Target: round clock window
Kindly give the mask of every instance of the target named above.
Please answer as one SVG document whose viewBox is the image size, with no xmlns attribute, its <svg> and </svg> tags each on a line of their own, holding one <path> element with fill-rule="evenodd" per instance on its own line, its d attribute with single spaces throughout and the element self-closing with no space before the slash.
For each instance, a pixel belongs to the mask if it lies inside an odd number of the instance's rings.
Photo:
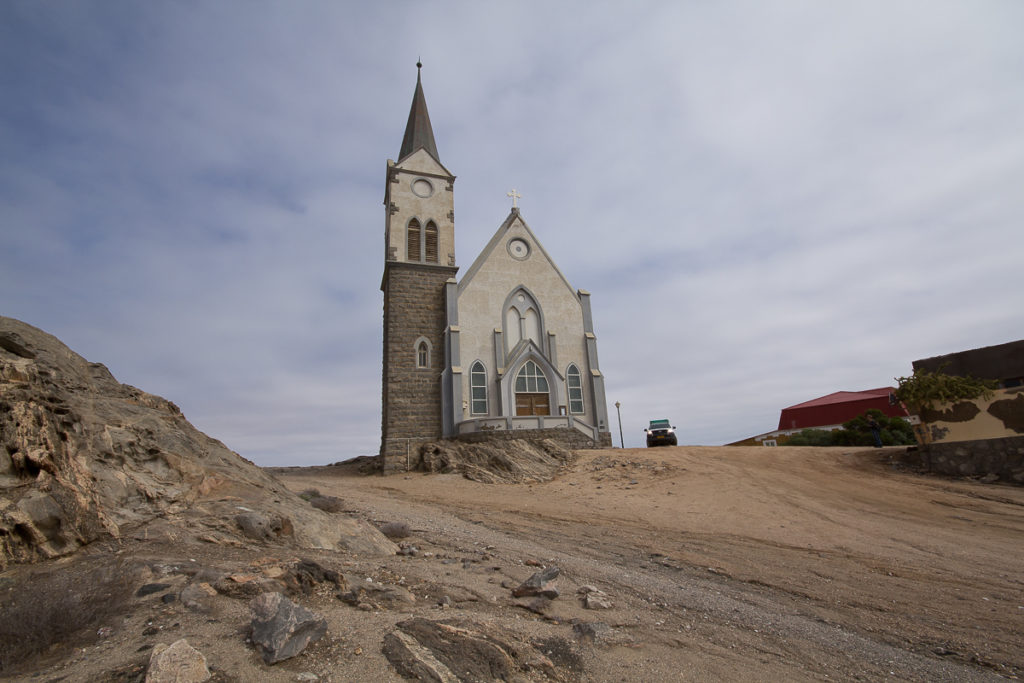
<svg viewBox="0 0 1024 683">
<path fill-rule="evenodd" d="M 519 260 L 524 260 L 530 255 L 530 247 L 524 240 L 516 238 L 509 241 L 508 248 L 510 255 Z"/>
<path fill-rule="evenodd" d="M 413 193 L 422 198 L 430 197 L 433 193 L 433 185 L 427 180 L 420 178 L 413 181 L 412 186 Z"/>
</svg>

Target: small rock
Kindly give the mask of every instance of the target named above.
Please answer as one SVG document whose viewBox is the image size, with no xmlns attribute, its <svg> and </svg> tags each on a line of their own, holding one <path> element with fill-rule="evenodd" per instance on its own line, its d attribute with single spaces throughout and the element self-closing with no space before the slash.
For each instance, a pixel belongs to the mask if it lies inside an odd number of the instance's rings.
<svg viewBox="0 0 1024 683">
<path fill-rule="evenodd" d="M 514 597 L 519 597 L 542 596 L 551 599 L 557 598 L 559 594 L 557 590 L 548 585 L 559 576 L 560 572 L 559 567 L 552 566 L 534 574 L 511 592 Z"/>
<path fill-rule="evenodd" d="M 201 683 L 211 678 L 211 673 L 207 667 L 206 660 L 202 653 L 190 646 L 184 638 L 170 645 L 160 644 L 154 646 L 145 680 L 146 683 Z"/>
<path fill-rule="evenodd" d="M 389 522 L 382 525 L 380 528 L 381 533 L 389 538 L 394 539 L 404 538 L 410 536 L 412 532 L 408 524 L 401 522 Z"/>
<path fill-rule="evenodd" d="M 584 608 L 593 610 L 600 609 L 612 609 L 612 604 L 608 598 L 603 593 L 597 592 L 592 592 L 585 595 L 583 601 Z"/>
<path fill-rule="evenodd" d="M 146 596 L 169 589 L 172 585 L 165 583 L 151 583 L 141 586 L 136 593 L 136 597 L 142 597 Z"/>
<path fill-rule="evenodd" d="M 302 652 L 310 643 L 320 639 L 328 629 L 326 620 L 303 607 L 294 603 L 280 593 L 264 593 L 250 601 L 252 616 L 252 640 L 261 651 L 264 661 L 269 665 L 295 656 Z"/>
<path fill-rule="evenodd" d="M 202 582 L 190 584 L 183 589 L 180 595 L 181 602 L 187 608 L 195 611 L 204 612 L 210 610 L 210 599 L 218 593 L 209 583 Z"/>
<path fill-rule="evenodd" d="M 581 640 L 597 642 L 605 639 L 612 633 L 612 628 L 607 624 L 600 622 L 583 622 L 573 625 L 573 632 L 577 639 Z"/>
</svg>

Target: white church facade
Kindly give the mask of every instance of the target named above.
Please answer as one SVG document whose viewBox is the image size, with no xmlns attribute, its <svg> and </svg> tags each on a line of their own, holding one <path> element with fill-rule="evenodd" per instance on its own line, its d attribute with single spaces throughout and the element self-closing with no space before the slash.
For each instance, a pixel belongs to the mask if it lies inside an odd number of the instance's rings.
<svg viewBox="0 0 1024 683">
<path fill-rule="evenodd" d="M 555 438 L 574 448 L 611 445 L 603 375 L 599 366 L 589 292 L 574 289 L 524 220 L 514 199 L 511 211 L 461 279 L 457 279 L 454 231 L 454 176 L 440 163 L 419 75 L 398 162 L 388 160 L 385 199 L 384 333 L 381 456 L 385 472 L 415 468 L 422 445 L 448 438 L 475 440 L 486 438 Z"/>
</svg>

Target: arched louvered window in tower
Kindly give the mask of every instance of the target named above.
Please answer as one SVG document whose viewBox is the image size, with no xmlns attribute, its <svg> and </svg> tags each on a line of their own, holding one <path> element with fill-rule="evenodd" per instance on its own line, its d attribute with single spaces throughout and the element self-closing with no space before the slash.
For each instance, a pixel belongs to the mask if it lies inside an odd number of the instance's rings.
<svg viewBox="0 0 1024 683">
<path fill-rule="evenodd" d="M 487 400 L 487 381 L 486 370 L 481 362 L 477 361 L 471 367 L 470 373 L 471 401 L 471 414 L 476 415 L 485 415 L 488 413 Z"/>
<path fill-rule="evenodd" d="M 569 410 L 571 414 L 583 414 L 585 410 L 583 395 L 582 378 L 580 371 L 575 364 L 569 366 L 566 373 L 566 378 L 569 401 Z"/>
<path fill-rule="evenodd" d="M 425 237 L 425 262 L 438 263 L 438 229 L 436 225 L 433 221 L 429 221 L 426 225 L 424 237 Z"/>
<path fill-rule="evenodd" d="M 407 242 L 407 260 L 412 261 L 422 261 L 421 248 L 421 226 L 418 220 L 413 219 L 408 223 Z"/>
</svg>

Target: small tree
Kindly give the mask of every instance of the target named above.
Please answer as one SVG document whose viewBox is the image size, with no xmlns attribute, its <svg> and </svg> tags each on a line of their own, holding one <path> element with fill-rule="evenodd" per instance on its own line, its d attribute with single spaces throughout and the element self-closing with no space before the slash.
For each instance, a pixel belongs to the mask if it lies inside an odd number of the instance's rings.
<svg viewBox="0 0 1024 683">
<path fill-rule="evenodd" d="M 895 377 L 898 384 L 895 394 L 896 398 L 916 412 L 926 409 L 934 409 L 936 404 L 975 400 L 979 398 L 989 399 L 999 384 L 992 380 L 977 379 L 970 376 L 956 376 L 944 374 L 944 366 L 933 372 L 918 367 L 910 377 Z"/>
<path fill-rule="evenodd" d="M 850 420 L 843 424 L 843 429 L 836 432 L 834 441 L 835 445 L 865 446 L 875 446 L 874 438 L 871 432 L 870 419 L 874 418 L 879 426 L 882 444 L 886 446 L 895 445 L 909 445 L 915 443 L 915 439 L 912 426 L 907 421 L 897 417 L 888 417 L 879 409 L 870 409 L 862 415 Z"/>
</svg>

